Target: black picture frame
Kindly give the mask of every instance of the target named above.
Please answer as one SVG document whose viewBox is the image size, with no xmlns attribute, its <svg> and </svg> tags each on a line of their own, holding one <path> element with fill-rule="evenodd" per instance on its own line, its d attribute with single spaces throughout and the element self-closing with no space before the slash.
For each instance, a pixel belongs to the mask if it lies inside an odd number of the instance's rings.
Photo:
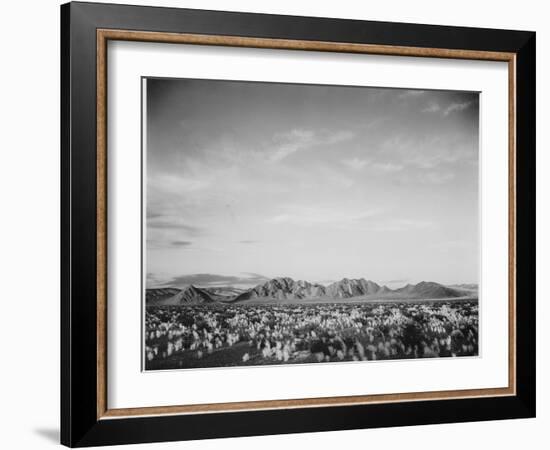
<svg viewBox="0 0 550 450">
<path fill-rule="evenodd" d="M 61 443 L 72 447 L 307 432 L 534 417 L 536 408 L 535 351 L 535 69 L 535 48 L 536 36 L 533 32 L 258 14 L 73 2 L 61 6 L 61 374 Z M 200 414 L 184 414 L 115 418 L 97 418 L 98 397 L 97 268 L 97 95 L 96 62 L 98 29 L 130 30 L 328 42 L 514 53 L 516 57 L 516 125 L 515 130 L 516 164 L 516 394 L 509 396 L 364 404 Z"/>
</svg>

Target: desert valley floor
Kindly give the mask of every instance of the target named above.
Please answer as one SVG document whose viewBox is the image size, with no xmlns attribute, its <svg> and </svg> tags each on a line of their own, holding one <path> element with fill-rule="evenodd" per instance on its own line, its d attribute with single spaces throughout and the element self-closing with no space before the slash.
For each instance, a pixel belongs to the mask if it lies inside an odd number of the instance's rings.
<svg viewBox="0 0 550 450">
<path fill-rule="evenodd" d="M 252 365 L 283 364 L 470 356 L 478 355 L 478 310 L 477 287 L 469 285 L 449 286 L 424 282 L 394 290 L 366 280 L 343 280 L 327 287 L 280 277 L 248 290 L 231 287 L 202 288 L 190 286 L 185 289 L 170 288 L 148 289 L 146 293 L 144 366 L 145 370 L 159 370 Z"/>
</svg>

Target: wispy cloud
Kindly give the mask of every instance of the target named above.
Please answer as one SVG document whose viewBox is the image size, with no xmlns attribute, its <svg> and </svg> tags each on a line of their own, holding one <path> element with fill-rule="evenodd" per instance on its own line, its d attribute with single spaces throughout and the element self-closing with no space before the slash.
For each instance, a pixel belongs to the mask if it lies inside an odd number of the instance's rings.
<svg viewBox="0 0 550 450">
<path fill-rule="evenodd" d="M 435 113 L 440 111 L 441 109 L 441 108 L 438 103 L 434 102 L 430 102 L 430 104 L 426 107 L 421 110 L 422 112 L 427 113 Z"/>
<path fill-rule="evenodd" d="M 403 170 L 405 166 L 399 163 L 385 162 L 373 162 L 369 159 L 363 159 L 355 157 L 349 159 L 345 159 L 341 161 L 343 165 L 350 169 L 355 171 L 359 171 L 367 167 L 371 169 L 376 172 L 377 171 L 386 173 L 397 172 Z"/>
<path fill-rule="evenodd" d="M 269 278 L 257 273 L 251 272 L 242 272 L 242 275 L 247 275 L 245 276 L 249 279 L 256 280 L 268 280 Z"/>
<path fill-rule="evenodd" d="M 393 172 L 398 172 L 404 169 L 405 166 L 402 164 L 386 162 L 384 163 L 376 163 L 371 166 L 376 170 L 388 173 Z"/>
<path fill-rule="evenodd" d="M 229 285 L 237 287 L 240 286 L 255 286 L 269 280 L 269 277 L 254 273 L 243 273 L 242 276 L 233 276 L 216 274 L 202 273 L 197 274 L 190 274 L 178 276 L 165 280 L 164 284 L 176 287 L 184 287 L 189 285 L 193 285 L 206 287 L 223 286 Z M 151 279 L 155 279 L 154 278 L 151 274 Z"/>
<path fill-rule="evenodd" d="M 147 221 L 147 225 L 148 229 L 166 229 L 181 230 L 191 235 L 200 235 L 204 233 L 204 228 L 186 223 L 181 218 L 172 216 L 159 216 Z"/>
<path fill-rule="evenodd" d="M 443 113 L 444 116 L 448 116 L 450 114 L 454 112 L 459 112 L 465 110 L 471 106 L 473 102 L 469 101 L 465 101 L 467 102 L 457 102 L 453 103 L 446 108 L 445 109 Z"/>
<path fill-rule="evenodd" d="M 310 147 L 314 141 L 315 135 L 312 130 L 294 129 L 287 133 L 280 133 L 274 136 L 273 143 L 269 158 L 272 161 L 279 161 L 300 150 Z"/>
<path fill-rule="evenodd" d="M 162 287 L 166 285 L 168 280 L 170 279 L 170 277 L 166 277 L 165 275 L 148 272 L 146 275 L 146 285 L 148 288 L 151 287 Z"/>
<path fill-rule="evenodd" d="M 170 249 L 196 249 L 193 245 L 195 238 L 202 236 L 206 233 L 206 228 L 202 226 L 187 223 L 184 218 L 168 215 L 159 215 L 147 220 L 146 236 L 147 236 L 147 250 Z"/>
<path fill-rule="evenodd" d="M 184 247 L 192 245 L 192 243 L 191 241 L 187 241 L 178 240 L 170 242 L 172 243 L 170 244 L 177 247 Z"/>
<path fill-rule="evenodd" d="M 354 138 L 357 135 L 353 132 L 348 130 L 341 130 L 341 131 L 330 133 L 325 132 L 326 139 L 326 143 L 329 144 L 334 144 L 342 142 L 348 141 Z M 322 135 L 321 138 L 322 140 Z"/>
<path fill-rule="evenodd" d="M 467 149 L 460 149 L 456 150 L 445 146 L 442 144 L 440 148 L 431 152 L 412 151 L 406 159 L 406 164 L 407 164 L 420 169 L 434 169 L 444 165 L 452 165 L 459 162 L 472 162 L 477 160 L 475 152 Z"/>
<path fill-rule="evenodd" d="M 352 131 L 346 130 L 342 130 L 337 132 L 331 133 L 324 131 L 315 131 L 308 129 L 300 129 L 296 128 L 284 133 L 279 133 L 275 134 L 271 142 L 267 147 L 268 158 L 272 162 L 278 162 L 299 151 L 306 150 L 319 145 L 331 145 L 353 139 L 355 135 Z"/>
<path fill-rule="evenodd" d="M 169 235 L 164 238 L 162 237 L 152 237 L 147 239 L 147 250 L 174 249 L 188 249 L 192 248 L 193 242 L 189 241 L 181 240 L 170 240 Z"/>
<path fill-rule="evenodd" d="M 473 103 L 472 101 L 458 102 L 454 102 L 444 107 L 438 103 L 434 101 L 432 101 L 424 108 L 421 111 L 425 113 L 437 113 L 441 112 L 444 117 L 446 117 L 455 112 L 460 112 L 465 110 L 469 108 Z"/>
<path fill-rule="evenodd" d="M 412 89 L 410 90 L 403 90 L 398 96 L 398 98 L 403 99 L 413 97 L 418 97 L 424 95 L 426 91 L 421 90 L 417 89 Z"/>
<path fill-rule="evenodd" d="M 469 142 L 452 135 L 443 138 L 439 136 L 433 136 L 413 137 L 402 134 L 397 134 L 384 142 L 382 147 L 384 152 L 392 156 L 393 160 L 392 164 L 404 166 L 404 168 L 427 169 L 435 169 L 445 165 L 453 165 L 457 163 L 476 163 L 478 157 L 477 146 L 477 142 L 473 140 Z"/>
</svg>

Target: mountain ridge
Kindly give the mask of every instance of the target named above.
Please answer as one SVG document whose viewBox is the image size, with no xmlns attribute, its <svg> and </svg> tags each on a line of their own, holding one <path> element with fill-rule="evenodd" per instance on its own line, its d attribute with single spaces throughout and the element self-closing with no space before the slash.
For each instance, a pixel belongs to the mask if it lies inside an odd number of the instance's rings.
<svg viewBox="0 0 550 450">
<path fill-rule="evenodd" d="M 216 302 L 206 290 L 191 285 L 184 290 L 180 290 L 172 296 L 161 298 L 151 302 L 147 303 L 147 296 L 148 292 L 146 294 L 146 304 L 149 306 L 173 306 L 195 304 L 214 303 Z M 147 291 L 150 291 L 148 288 Z"/>
<path fill-rule="evenodd" d="M 164 306 L 187 305 L 210 303 L 230 304 L 272 302 L 285 302 L 308 303 L 316 300 L 353 301 L 441 299 L 467 297 L 471 297 L 474 291 L 455 287 L 447 286 L 434 282 L 422 281 L 416 284 L 409 284 L 393 290 L 384 285 L 382 286 L 373 281 L 364 278 L 354 279 L 344 278 L 327 286 L 302 280 L 294 280 L 289 277 L 277 277 L 247 290 L 228 287 L 219 288 L 211 287 L 202 288 L 191 285 L 184 289 L 172 288 L 154 288 L 146 289 L 146 306 Z"/>
</svg>

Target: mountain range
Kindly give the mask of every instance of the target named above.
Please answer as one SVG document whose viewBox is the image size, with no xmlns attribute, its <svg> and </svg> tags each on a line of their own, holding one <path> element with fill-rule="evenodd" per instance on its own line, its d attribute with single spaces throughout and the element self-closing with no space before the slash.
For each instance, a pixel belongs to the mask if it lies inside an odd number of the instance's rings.
<svg viewBox="0 0 550 450">
<path fill-rule="evenodd" d="M 431 299 L 441 299 L 465 297 L 471 297 L 477 294 L 477 290 L 446 286 L 438 283 L 423 281 L 415 285 L 411 284 L 393 290 L 369 280 L 344 278 L 327 286 L 302 280 L 296 281 L 288 277 L 278 277 L 247 290 L 230 287 L 214 287 L 202 288 L 191 285 L 184 289 L 170 288 L 146 289 L 146 306 L 163 306 L 214 303 L 305 303 L 341 301 L 396 300 Z"/>
<path fill-rule="evenodd" d="M 171 296 L 158 295 L 155 289 L 146 289 L 146 305 L 151 306 L 171 306 L 191 304 L 213 303 L 217 301 L 204 289 L 193 286 L 190 286 L 184 290 L 174 289 L 170 289 L 177 291 Z M 162 289 L 166 291 L 168 289 Z"/>
</svg>

